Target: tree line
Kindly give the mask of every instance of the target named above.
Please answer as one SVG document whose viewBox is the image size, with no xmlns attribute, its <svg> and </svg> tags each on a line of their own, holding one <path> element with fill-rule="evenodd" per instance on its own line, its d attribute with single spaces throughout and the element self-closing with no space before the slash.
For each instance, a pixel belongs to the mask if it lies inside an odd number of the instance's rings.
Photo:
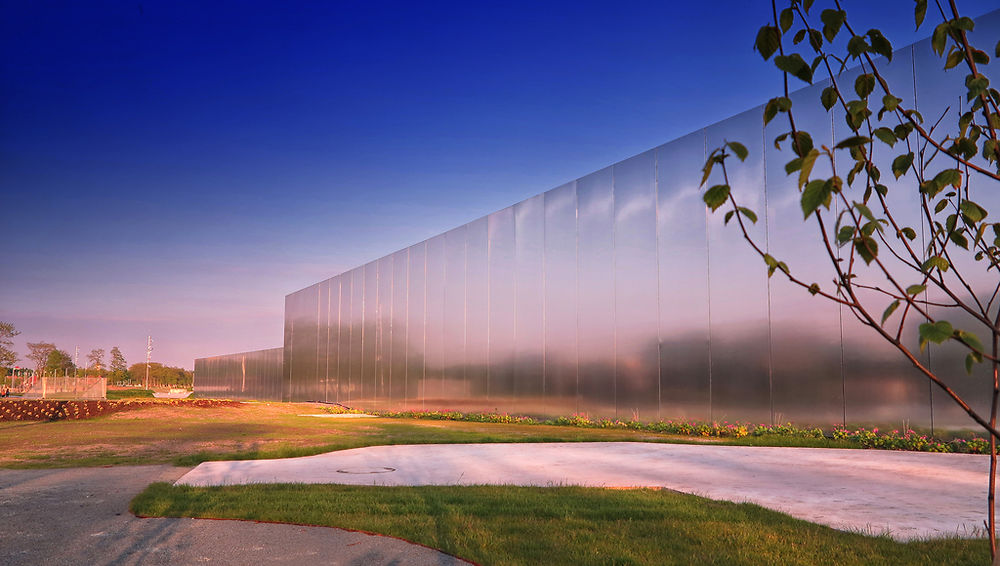
<svg viewBox="0 0 1000 566">
<path fill-rule="evenodd" d="M 86 356 L 87 364 L 78 367 L 69 353 L 57 347 L 53 342 L 26 343 L 28 348 L 27 361 L 31 362 L 32 367 L 25 369 L 29 376 L 54 376 L 83 375 L 106 377 L 110 385 L 128 386 L 133 385 L 145 385 L 147 376 L 146 363 L 138 363 L 129 365 L 117 345 L 111 348 L 109 357 L 106 364 L 106 351 L 102 348 L 93 349 Z M 192 387 L 194 373 L 179 367 L 166 366 L 151 361 L 148 365 L 149 386 Z M 14 368 L 20 359 L 13 347 L 13 338 L 20 334 L 13 323 L 0 321 L 0 367 L 3 371 L 3 375 L 13 375 Z"/>
</svg>

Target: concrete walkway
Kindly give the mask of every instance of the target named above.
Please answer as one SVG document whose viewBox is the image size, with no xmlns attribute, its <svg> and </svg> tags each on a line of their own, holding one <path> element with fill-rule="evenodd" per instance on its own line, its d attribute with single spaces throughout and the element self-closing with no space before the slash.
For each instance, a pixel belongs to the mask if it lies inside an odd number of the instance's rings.
<svg viewBox="0 0 1000 566">
<path fill-rule="evenodd" d="M 117 566 L 121 565 L 166 566 L 204 563 L 229 564 L 348 565 L 455 565 L 467 563 L 437 551 L 396 539 L 331 528 L 246 522 L 190 519 L 138 519 L 128 512 L 129 501 L 150 483 L 156 481 L 173 481 L 189 470 L 167 466 L 59 469 L 55 470 L 0 470 L 0 566 L 77 565 Z"/>
<path fill-rule="evenodd" d="M 571 485 L 610 487 L 662 487 L 720 500 L 753 502 L 803 519 L 841 529 L 876 534 L 887 533 L 898 540 L 954 535 L 979 537 L 985 517 L 988 462 L 987 456 L 860 450 L 626 443 L 543 443 L 376 446 L 292 459 L 202 463 L 176 483 L 199 486 L 256 483 L 328 483 L 362 485 L 455 485 L 500 484 L 548 486 Z"/>
</svg>

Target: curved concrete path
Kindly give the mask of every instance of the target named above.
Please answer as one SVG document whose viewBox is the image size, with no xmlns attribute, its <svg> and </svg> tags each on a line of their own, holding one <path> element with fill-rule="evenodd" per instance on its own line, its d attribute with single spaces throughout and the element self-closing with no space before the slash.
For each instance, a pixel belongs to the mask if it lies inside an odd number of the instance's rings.
<svg viewBox="0 0 1000 566">
<path fill-rule="evenodd" d="M 898 540 L 940 536 L 980 536 L 985 518 L 988 462 L 987 456 L 862 450 L 625 443 L 545 443 L 376 446 L 292 459 L 202 463 L 176 483 L 200 486 L 254 483 L 328 483 L 362 485 L 454 485 L 499 484 L 552 486 L 571 485 L 614 487 L 662 487 L 721 500 L 753 502 L 803 519 L 841 529 L 876 534 L 887 533 Z"/>
<path fill-rule="evenodd" d="M 232 564 L 345 565 L 454 565 L 467 563 L 434 550 L 396 539 L 330 528 L 246 522 L 187 519 L 138 519 L 128 512 L 129 501 L 150 483 L 157 481 L 174 481 L 188 470 L 167 466 L 107 467 L 52 470 L 0 470 L 0 564 L 5 566 L 70 565 L 170 565 L 203 563 Z"/>
</svg>

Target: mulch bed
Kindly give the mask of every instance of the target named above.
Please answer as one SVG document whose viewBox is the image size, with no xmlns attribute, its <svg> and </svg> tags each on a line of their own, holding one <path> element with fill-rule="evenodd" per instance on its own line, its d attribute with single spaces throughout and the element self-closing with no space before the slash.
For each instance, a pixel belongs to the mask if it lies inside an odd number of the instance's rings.
<svg viewBox="0 0 1000 566">
<path fill-rule="evenodd" d="M 86 400 L 62 400 L 31 399 L 27 400 L 0 400 L 0 421 L 52 421 L 68 419 L 84 419 L 97 417 L 113 413 L 159 406 L 173 406 L 207 408 L 237 406 L 241 403 L 237 401 L 206 399 L 138 400 L 114 400 L 110 401 Z"/>
</svg>

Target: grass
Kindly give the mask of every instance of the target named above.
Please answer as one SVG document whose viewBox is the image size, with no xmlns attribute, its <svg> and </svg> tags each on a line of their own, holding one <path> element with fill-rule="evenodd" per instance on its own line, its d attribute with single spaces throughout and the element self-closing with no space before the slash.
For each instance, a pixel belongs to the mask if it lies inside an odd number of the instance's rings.
<svg viewBox="0 0 1000 566">
<path fill-rule="evenodd" d="M 106 393 L 108 400 L 115 400 L 139 398 L 145 399 L 148 398 L 154 398 L 153 391 L 151 390 L 139 388 L 132 389 L 108 389 Z"/>
<path fill-rule="evenodd" d="M 47 468 L 91 466 L 154 464 L 195 465 L 203 461 L 293 457 L 374 445 L 400 444 L 508 442 L 642 441 L 647 442 L 709 442 L 721 444 L 835 447 L 848 447 L 846 443 L 823 438 L 784 438 L 780 437 L 700 440 L 694 438 L 620 429 L 590 429 L 571 426 L 549 426 L 378 418 L 319 418 L 302 415 L 321 412 L 321 407 L 306 404 L 252 403 L 229 407 L 206 408 L 170 406 L 166 402 L 149 407 L 86 420 L 0 422 L 0 468 Z"/>
<path fill-rule="evenodd" d="M 537 488 L 502 486 L 449 487 L 371 487 L 316 485 L 263 485 L 202 488 L 155 483 L 134 499 L 130 510 L 142 516 L 203 517 L 282 522 L 330 526 L 385 534 L 424 544 L 477 563 L 495 565 L 521 564 L 626 565 L 640 564 L 797 565 L 983 564 L 989 560 L 986 540 L 947 539 L 903 544 L 890 539 L 843 532 L 800 520 L 755 505 L 719 502 L 664 490 L 609 490 L 573 487 Z"/>
</svg>

